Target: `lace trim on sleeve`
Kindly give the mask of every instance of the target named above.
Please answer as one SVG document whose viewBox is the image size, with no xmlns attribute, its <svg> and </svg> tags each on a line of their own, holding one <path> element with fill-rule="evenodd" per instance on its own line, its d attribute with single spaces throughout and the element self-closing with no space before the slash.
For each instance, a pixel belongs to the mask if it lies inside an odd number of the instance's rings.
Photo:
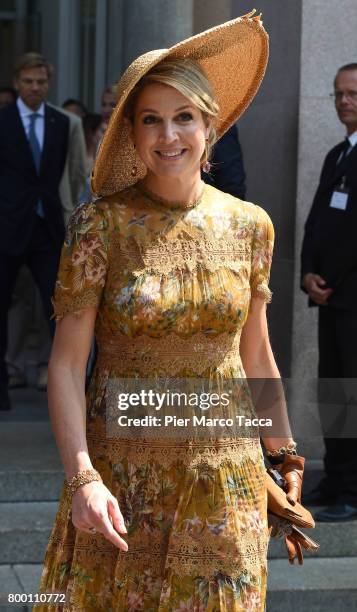
<svg viewBox="0 0 357 612">
<path fill-rule="evenodd" d="M 66 314 L 72 314 L 79 317 L 87 307 L 98 307 L 98 296 L 94 289 L 89 289 L 84 293 L 75 297 L 71 294 L 66 295 L 63 291 L 57 297 L 52 299 L 52 302 L 54 313 L 51 317 L 57 321 L 61 321 Z"/>
<path fill-rule="evenodd" d="M 274 243 L 274 228 L 269 216 L 264 210 L 258 207 L 258 213 L 253 236 L 251 260 L 251 293 L 252 297 L 257 297 L 262 299 L 266 302 L 271 302 L 273 294 L 268 285 L 270 274 Z"/>
<path fill-rule="evenodd" d="M 256 287 L 252 288 L 251 293 L 252 297 L 256 297 L 261 298 L 269 304 L 272 300 L 272 296 L 273 294 L 266 282 L 260 282 Z"/>
</svg>

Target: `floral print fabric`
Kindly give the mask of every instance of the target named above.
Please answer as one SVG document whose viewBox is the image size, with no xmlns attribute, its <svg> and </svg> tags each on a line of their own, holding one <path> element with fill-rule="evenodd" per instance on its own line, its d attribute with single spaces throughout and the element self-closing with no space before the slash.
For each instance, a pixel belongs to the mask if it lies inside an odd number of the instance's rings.
<svg viewBox="0 0 357 612">
<path fill-rule="evenodd" d="M 127 526 L 129 551 L 123 554 L 100 535 L 77 532 L 71 523 L 69 502 L 64 489 L 46 555 L 41 590 L 66 591 L 68 601 L 62 610 L 125 611 L 179 612 L 265 610 L 267 531 L 265 474 L 259 437 L 205 440 L 202 447 L 162 440 L 154 444 L 108 438 L 105 429 L 105 395 L 108 380 L 113 377 L 180 376 L 226 381 L 245 376 L 239 354 L 239 337 L 247 317 L 252 296 L 269 301 L 272 295 L 268 287 L 274 235 L 272 223 L 264 210 L 206 186 L 201 200 L 191 209 L 159 200 L 139 185 L 97 202 L 81 205 L 72 216 L 63 250 L 54 299 L 55 314 L 58 319 L 71 312 L 79 315 L 87 307 L 97 307 L 96 332 L 99 356 L 87 395 L 87 433 L 90 455 L 104 482 L 117 498 Z M 247 399 L 246 410 L 252 411 Z"/>
</svg>

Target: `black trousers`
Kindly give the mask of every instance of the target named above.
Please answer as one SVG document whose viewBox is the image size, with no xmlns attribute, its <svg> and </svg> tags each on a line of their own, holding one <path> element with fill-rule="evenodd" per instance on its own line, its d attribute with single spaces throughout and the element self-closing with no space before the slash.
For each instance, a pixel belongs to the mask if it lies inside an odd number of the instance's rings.
<svg viewBox="0 0 357 612">
<path fill-rule="evenodd" d="M 357 312 L 340 310 L 326 306 L 319 308 L 319 323 L 318 327 L 319 349 L 319 410 L 322 427 L 325 435 L 324 441 L 326 451 L 324 461 L 326 477 L 321 486 L 335 493 L 337 502 L 349 503 L 357 506 L 357 325 Z"/>
<path fill-rule="evenodd" d="M 30 240 L 25 253 L 16 256 L 0 253 L 0 286 L 1 290 L 0 301 L 0 383 L 7 383 L 8 378 L 5 357 L 7 349 L 8 311 L 10 306 L 16 278 L 20 268 L 24 264 L 28 266 L 33 276 L 40 293 L 44 312 L 49 325 L 51 335 L 54 336 L 55 324 L 51 318 L 53 311 L 51 301 L 56 280 L 60 254 L 60 249 L 55 245 L 47 229 L 45 221 L 38 216 Z"/>
</svg>

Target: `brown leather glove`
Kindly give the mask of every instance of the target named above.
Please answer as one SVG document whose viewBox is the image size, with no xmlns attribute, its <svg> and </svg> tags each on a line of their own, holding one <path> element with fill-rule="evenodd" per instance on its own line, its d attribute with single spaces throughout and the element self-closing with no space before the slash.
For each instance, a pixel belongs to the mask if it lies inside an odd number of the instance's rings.
<svg viewBox="0 0 357 612">
<path fill-rule="evenodd" d="M 296 501 L 301 502 L 301 493 L 304 469 L 305 458 L 297 455 L 290 455 L 286 454 L 284 457 L 283 463 L 274 466 L 279 472 L 286 482 L 285 490 L 287 494 L 287 498 L 290 503 L 294 505 Z"/>
<path fill-rule="evenodd" d="M 294 565 L 295 561 L 295 558 L 297 558 L 299 566 L 303 564 L 303 555 L 301 545 L 298 539 L 295 535 L 296 534 L 292 534 L 285 537 L 285 542 L 288 554 L 289 563 Z"/>
<path fill-rule="evenodd" d="M 303 557 L 302 548 L 315 552 L 319 549 L 319 544 L 313 540 L 308 536 L 297 528 L 296 526 L 292 525 L 292 533 L 286 536 L 285 541 L 288 553 L 289 559 L 289 564 L 294 564 L 296 556 L 299 564 L 302 565 L 303 563 Z"/>
<path fill-rule="evenodd" d="M 315 552 L 318 550 L 319 546 L 316 542 L 285 519 L 276 516 L 268 512 L 268 524 L 271 537 L 280 538 L 284 538 L 288 554 L 289 563 L 293 565 L 295 564 L 295 559 L 297 559 L 299 565 L 303 565 L 303 554 L 302 549 L 309 550 Z"/>
</svg>

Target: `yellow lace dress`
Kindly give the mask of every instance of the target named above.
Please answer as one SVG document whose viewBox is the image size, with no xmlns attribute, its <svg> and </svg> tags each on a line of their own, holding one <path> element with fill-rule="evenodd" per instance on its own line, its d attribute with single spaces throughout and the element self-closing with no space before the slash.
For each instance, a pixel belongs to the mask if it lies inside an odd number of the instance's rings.
<svg viewBox="0 0 357 612">
<path fill-rule="evenodd" d="M 105 423 L 105 399 L 107 382 L 112 378 L 168 376 L 202 378 L 224 381 L 245 377 L 239 354 L 240 334 L 247 317 L 252 295 L 269 301 L 271 294 L 268 287 L 274 232 L 270 218 L 261 207 L 239 200 L 206 185 L 201 198 L 188 209 L 180 203 L 165 202 L 138 185 L 110 197 L 80 206 L 73 214 L 64 245 L 54 299 L 56 318 L 94 306 L 99 307 L 96 323 L 98 358 L 87 394 L 87 436 L 91 459 L 108 487 L 117 498 L 127 526 L 128 553 L 121 552 L 100 534 L 89 534 L 74 530 L 70 515 L 70 507 L 64 487 L 46 555 L 40 590 L 66 593 L 66 604 L 58 610 L 176 612 L 261 611 L 265 610 L 266 566 L 268 539 L 264 466 L 259 438 L 250 436 L 198 440 L 130 440 L 107 437 Z M 252 404 L 245 402 L 245 414 L 254 414 Z M 39 605 L 35 610 L 55 609 Z"/>
</svg>

